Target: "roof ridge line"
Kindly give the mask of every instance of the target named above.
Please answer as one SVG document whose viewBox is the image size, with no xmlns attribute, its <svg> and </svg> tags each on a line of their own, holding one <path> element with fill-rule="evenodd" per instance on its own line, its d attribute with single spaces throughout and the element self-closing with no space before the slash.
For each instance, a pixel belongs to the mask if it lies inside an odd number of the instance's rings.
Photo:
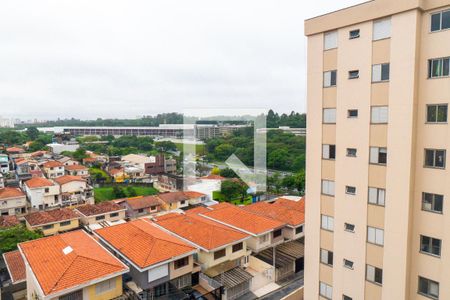
<svg viewBox="0 0 450 300">
<path fill-rule="evenodd" d="M 149 235 L 153 238 L 157 240 L 159 240 L 171 243 L 176 244 L 180 246 L 189 247 L 194 248 L 190 246 L 189 245 L 178 242 L 171 241 L 166 239 L 156 237 L 146 232 L 142 229 L 138 227 L 133 224 L 132 225 L 145 233 Z M 145 221 L 147 220 L 140 219 L 152 226 L 155 226 L 149 221 Z M 168 233 L 166 234 L 176 239 L 178 239 L 178 238 Z M 159 230 L 161 229 L 154 227 Z"/>
<path fill-rule="evenodd" d="M 119 267 L 116 265 L 108 262 L 102 261 L 101 261 L 97 259 L 83 255 L 81 255 L 77 254 L 77 258 L 79 258 L 79 257 L 87 259 L 98 262 L 105 264 L 107 264 L 111 266 L 114 266 Z"/>
<path fill-rule="evenodd" d="M 59 282 L 61 279 L 71 267 L 78 256 L 78 254 L 71 262 L 70 264 L 56 281 L 54 285 L 51 288 L 49 292 L 53 290 Z"/>
</svg>

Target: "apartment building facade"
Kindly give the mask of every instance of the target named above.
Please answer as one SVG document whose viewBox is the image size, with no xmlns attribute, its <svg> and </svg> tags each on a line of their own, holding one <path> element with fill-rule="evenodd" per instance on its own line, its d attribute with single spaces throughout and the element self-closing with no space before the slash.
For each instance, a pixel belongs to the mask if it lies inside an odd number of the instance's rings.
<svg viewBox="0 0 450 300">
<path fill-rule="evenodd" d="M 445 281 L 450 275 L 450 254 L 445 243 L 450 237 L 446 228 L 450 221 L 448 207 L 445 203 L 450 194 L 446 181 L 449 177 L 445 154 L 450 145 L 448 122 L 448 103 L 450 99 L 450 0 L 375 0 L 307 20 L 305 24 L 305 33 L 308 38 L 308 92 L 307 197 L 315 200 L 307 202 L 305 235 L 311 237 L 306 244 L 305 299 L 450 299 L 450 286 Z"/>
</svg>

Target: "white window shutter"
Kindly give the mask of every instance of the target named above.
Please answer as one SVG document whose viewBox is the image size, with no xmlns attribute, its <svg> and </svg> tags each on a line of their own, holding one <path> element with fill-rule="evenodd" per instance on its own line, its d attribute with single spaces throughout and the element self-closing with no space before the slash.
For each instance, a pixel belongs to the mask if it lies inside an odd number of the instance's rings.
<svg viewBox="0 0 450 300">
<path fill-rule="evenodd" d="M 329 181 L 329 194 L 331 195 L 335 195 L 335 182 L 333 181 Z"/>
<path fill-rule="evenodd" d="M 336 109 L 324 109 L 323 112 L 323 118 L 324 123 L 336 123 Z"/>
<path fill-rule="evenodd" d="M 377 189 L 372 187 L 369 187 L 369 202 L 371 203 L 375 203 L 376 205 L 377 201 Z"/>
<path fill-rule="evenodd" d="M 376 239 L 375 238 L 375 229 L 371 227 L 368 227 L 368 241 L 374 243 Z"/>
<path fill-rule="evenodd" d="M 338 44 L 338 35 L 337 31 L 332 31 L 334 32 L 328 32 L 324 34 L 324 50 L 328 50 L 330 49 L 337 48 Z"/>
<path fill-rule="evenodd" d="M 334 230 L 334 218 L 330 217 L 328 217 L 328 229 L 330 230 Z"/>
<path fill-rule="evenodd" d="M 381 81 L 381 77 L 382 69 L 381 65 L 373 65 L 372 68 L 372 82 L 376 82 Z"/>
<path fill-rule="evenodd" d="M 375 243 L 381 245 L 385 244 L 384 243 L 384 231 L 380 229 L 377 229 L 376 232 L 376 238 Z"/>
<path fill-rule="evenodd" d="M 327 71 L 328 72 L 324 72 L 323 85 L 325 87 L 330 87 L 331 85 L 331 72 Z"/>
<path fill-rule="evenodd" d="M 385 190 L 383 189 L 379 189 L 378 193 L 379 199 L 378 204 L 383 205 L 385 205 Z"/>
<path fill-rule="evenodd" d="M 378 148 L 376 147 L 370 147 L 370 163 L 378 163 Z"/>
<path fill-rule="evenodd" d="M 386 18 L 384 19 L 378 20 L 373 22 L 373 40 L 378 40 L 386 38 L 389 38 L 391 35 L 391 18 Z"/>
<path fill-rule="evenodd" d="M 375 271 L 374 267 L 368 265 L 367 268 L 366 275 L 367 279 L 371 280 L 369 281 L 374 281 L 375 275 Z"/>
<path fill-rule="evenodd" d="M 382 107 L 379 107 L 379 116 L 380 122 L 385 123 L 389 122 L 388 121 L 388 107 L 386 106 Z"/>
<path fill-rule="evenodd" d="M 329 159 L 329 145 L 323 145 L 323 158 L 328 159 Z"/>
</svg>

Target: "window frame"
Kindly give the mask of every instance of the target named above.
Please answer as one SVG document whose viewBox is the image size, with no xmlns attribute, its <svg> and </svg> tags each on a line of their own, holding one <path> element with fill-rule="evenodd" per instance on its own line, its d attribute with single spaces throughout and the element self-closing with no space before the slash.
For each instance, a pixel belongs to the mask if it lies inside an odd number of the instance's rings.
<svg viewBox="0 0 450 300">
<path fill-rule="evenodd" d="M 354 268 L 354 262 L 345 258 L 343 258 L 343 267 L 348 269 L 353 270 Z M 347 264 L 348 263 L 350 264 Z"/>
<path fill-rule="evenodd" d="M 322 113 L 322 123 L 325 124 L 336 124 L 336 119 L 338 118 L 336 117 L 337 109 L 335 108 L 323 108 Z M 328 111 L 334 111 L 334 116 L 333 120 L 329 121 L 326 121 L 325 118 L 326 116 L 325 112 Z"/>
<path fill-rule="evenodd" d="M 378 20 L 373 20 L 372 29 L 372 42 L 374 42 L 386 39 L 390 39 L 392 34 L 392 22 L 391 17 L 385 17 L 387 18 L 376 19 Z M 389 32 L 387 36 L 377 37 L 377 38 L 375 37 L 376 31 L 376 25 L 381 23 L 384 21 L 389 21 Z"/>
<path fill-rule="evenodd" d="M 387 147 L 374 147 L 370 146 L 369 153 L 369 163 L 375 165 L 379 165 L 386 166 L 387 164 Z M 382 149 L 384 149 L 386 156 L 386 162 L 382 163 L 381 161 L 380 163 L 380 154 Z M 377 162 L 372 162 L 372 156 L 371 158 L 372 150 L 373 149 L 377 149 Z"/>
<path fill-rule="evenodd" d="M 331 232 L 334 232 L 334 217 L 327 215 L 321 214 L 321 229 Z"/>
<path fill-rule="evenodd" d="M 448 124 L 448 103 L 441 103 L 437 104 L 426 104 L 425 119 L 425 124 Z M 446 107 L 446 120 L 444 121 L 439 121 L 439 108 L 441 107 Z M 436 117 L 436 121 L 429 121 L 429 109 L 430 107 L 434 107 L 436 111 L 435 113 Z"/>
<path fill-rule="evenodd" d="M 384 247 L 384 229 L 371 226 L 367 226 L 367 243 L 371 243 L 370 244 L 382 247 Z M 370 233 L 370 230 L 373 230 L 374 234 L 374 239 L 375 240 L 371 241 L 369 233 Z M 381 243 L 378 241 L 379 237 L 378 235 L 381 233 L 382 234 L 381 241 Z"/>
<path fill-rule="evenodd" d="M 218 250 L 213 253 L 213 256 L 214 260 L 217 260 L 222 258 L 226 256 L 226 248 L 224 248 L 219 250 Z"/>
<path fill-rule="evenodd" d="M 234 253 L 242 250 L 243 248 L 243 242 L 239 242 L 239 243 L 232 245 L 232 253 Z"/>
<path fill-rule="evenodd" d="M 390 62 L 386 62 L 388 63 L 373 64 L 372 67 L 372 83 L 378 83 L 389 82 L 390 80 Z M 388 71 L 388 77 L 387 79 L 383 79 L 383 69 L 386 68 L 387 65 Z M 379 66 L 380 68 L 379 72 L 380 78 L 381 79 L 374 78 L 376 73 L 375 74 L 375 69 Z"/>
<path fill-rule="evenodd" d="M 349 40 L 360 38 L 360 29 L 352 29 L 354 30 L 350 30 L 349 33 Z M 352 35 L 352 33 L 354 33 L 357 32 L 357 35 Z"/>
<path fill-rule="evenodd" d="M 369 186 L 368 189 L 368 204 L 375 205 L 383 207 L 385 207 L 386 199 L 386 190 L 383 188 L 381 188 Z M 371 189 L 374 190 L 376 190 L 376 203 L 375 203 L 369 200 L 371 200 Z M 380 204 L 380 191 L 383 191 L 383 199 L 382 203 L 384 204 Z"/>
<path fill-rule="evenodd" d="M 323 50 L 326 51 L 339 48 L 338 47 L 338 32 L 337 30 L 333 30 L 324 33 L 323 46 Z M 331 47 L 327 47 L 327 37 L 332 36 L 332 35 L 336 35 L 333 37 L 335 42 L 333 44 Z"/>
<path fill-rule="evenodd" d="M 324 195 L 332 197 L 335 197 L 336 192 L 335 187 L 335 181 L 324 179 L 322 179 L 321 182 L 321 194 Z M 332 194 L 331 191 L 331 183 L 332 185 Z M 324 184 L 326 184 L 326 188 L 324 188 Z"/>
<path fill-rule="evenodd" d="M 330 300 L 332 300 L 333 288 L 332 286 L 327 284 L 327 283 L 320 281 L 319 284 L 319 295 L 324 298 Z M 322 287 L 325 288 L 326 294 L 322 294 Z"/>
<path fill-rule="evenodd" d="M 328 144 L 322 144 L 322 159 L 327 160 L 333 160 L 333 162 L 336 158 L 336 145 Z M 334 153 L 334 157 L 331 157 L 330 153 Z M 325 153 L 328 152 L 328 157 L 325 156 Z M 325 148 L 328 147 L 328 151 L 325 151 Z M 334 151 L 332 151 L 330 150 L 334 148 Z"/>
<path fill-rule="evenodd" d="M 360 77 L 359 74 L 360 73 L 359 70 L 352 70 L 348 71 L 348 79 L 350 80 L 354 79 L 358 79 Z"/>
<path fill-rule="evenodd" d="M 355 231 L 356 226 L 353 224 L 346 222 L 344 224 L 344 229 L 347 233 L 348 232 L 354 233 Z M 347 227 L 349 226 L 347 225 L 352 226 L 354 227 L 352 229 Z"/>
<path fill-rule="evenodd" d="M 440 286 L 439 282 L 435 281 L 425 277 L 419 275 L 418 278 L 418 289 L 417 293 L 425 297 L 427 297 L 431 299 L 435 299 L 435 300 L 439 299 L 439 292 Z M 422 292 L 421 289 L 421 279 L 427 282 L 427 289 L 429 292 L 430 288 L 430 284 L 436 284 L 437 286 L 438 295 L 436 295 L 436 296 L 429 293 Z"/>
<path fill-rule="evenodd" d="M 69 221 L 63 221 L 58 224 L 60 225 L 58 226 L 63 227 L 71 225 L 71 220 L 67 220 Z"/>
<path fill-rule="evenodd" d="M 328 70 L 323 72 L 323 88 L 329 88 L 336 87 L 337 85 L 337 70 Z M 330 73 L 330 77 L 329 81 L 330 81 L 329 85 L 327 85 L 326 74 L 327 74 Z M 334 75 L 334 85 L 333 82 L 333 73 Z"/>
<path fill-rule="evenodd" d="M 357 110 L 359 109 L 348 109 L 347 112 L 347 118 L 353 119 L 358 118 L 359 111 Z M 356 112 L 356 115 L 352 115 L 352 113 L 353 113 Z"/>
<path fill-rule="evenodd" d="M 443 20 L 444 22 L 443 15 L 445 13 L 449 13 L 450 11 L 450 9 L 446 9 L 444 10 L 432 12 L 428 15 L 430 15 L 430 22 L 429 33 L 435 33 L 450 30 L 450 25 L 449 28 L 443 28 Z M 439 23 L 440 26 L 438 30 L 433 30 L 432 28 L 433 24 L 433 20 L 432 19 L 434 15 L 439 15 L 440 17 Z"/>
<path fill-rule="evenodd" d="M 419 252 L 423 254 L 432 256 L 438 258 L 440 258 L 442 253 L 442 239 L 435 238 L 430 236 L 426 236 L 421 234 L 419 238 L 420 245 L 419 246 Z M 439 243 L 439 249 L 438 254 L 432 252 L 434 247 L 433 244 L 434 241 L 438 241 Z M 423 247 L 423 241 L 425 238 L 429 240 L 426 246 L 428 247 L 429 251 L 424 250 Z"/>
<path fill-rule="evenodd" d="M 377 285 L 382 286 L 383 282 L 383 269 L 377 267 L 372 265 L 366 264 L 366 281 Z M 377 271 L 380 272 L 381 272 L 381 282 L 379 282 L 376 280 L 378 276 L 377 275 Z M 373 268 L 373 280 L 372 278 L 368 278 L 370 277 L 369 270 L 371 268 Z"/>
<path fill-rule="evenodd" d="M 434 213 L 439 214 L 443 214 L 444 199 L 445 199 L 444 195 L 433 193 L 426 192 L 422 192 L 422 194 L 421 207 L 422 211 Z M 440 196 L 442 197 L 442 201 L 441 205 L 442 209 L 441 211 L 432 209 L 426 209 L 424 205 L 425 196 L 427 195 L 431 195 L 432 196 L 431 205 L 433 207 L 435 207 L 436 200 L 436 196 Z"/>
<path fill-rule="evenodd" d="M 446 168 L 446 149 L 427 148 L 425 148 L 424 151 L 424 160 L 423 167 L 425 168 L 438 169 L 445 170 Z M 436 166 L 436 160 L 437 156 L 436 156 L 438 151 L 442 151 L 444 154 L 444 158 L 443 165 L 442 167 L 438 166 Z M 427 165 L 427 151 L 433 151 L 433 166 Z"/>
<path fill-rule="evenodd" d="M 328 249 L 321 248 L 320 251 L 320 263 L 325 265 L 328 266 L 332 267 L 334 263 L 334 255 L 333 251 L 327 250 Z M 326 256 L 326 261 L 323 260 L 324 256 Z"/>
<path fill-rule="evenodd" d="M 345 189 L 345 193 L 348 195 L 356 195 L 357 190 L 355 186 L 347 186 L 346 184 Z M 355 191 L 350 191 L 353 189 Z"/>
<path fill-rule="evenodd" d="M 174 270 L 177 270 L 182 268 L 188 266 L 190 261 L 189 256 L 185 256 L 187 257 L 184 257 L 174 261 L 173 264 Z"/>
<path fill-rule="evenodd" d="M 450 56 L 446 56 L 448 57 L 441 57 L 428 59 L 428 66 L 427 79 L 431 79 L 448 78 L 450 77 Z M 437 61 L 442 64 L 441 65 L 442 75 L 433 76 L 434 63 Z M 445 61 L 448 60 L 449 74 L 445 75 L 444 74 L 444 69 Z"/>
<path fill-rule="evenodd" d="M 356 157 L 357 157 L 357 148 L 346 148 L 346 156 L 348 157 L 353 157 L 351 158 Z M 349 152 L 349 150 L 355 150 L 355 154 L 354 155 L 350 155 Z"/>
</svg>

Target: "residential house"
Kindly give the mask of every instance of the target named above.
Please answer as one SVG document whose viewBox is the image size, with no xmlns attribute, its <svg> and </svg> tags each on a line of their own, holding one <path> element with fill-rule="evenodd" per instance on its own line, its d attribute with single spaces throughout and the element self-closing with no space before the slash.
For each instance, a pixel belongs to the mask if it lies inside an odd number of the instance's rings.
<svg viewBox="0 0 450 300">
<path fill-rule="evenodd" d="M 62 176 L 65 174 L 65 168 L 63 164 L 61 162 L 57 161 L 47 161 L 42 165 L 42 169 L 45 174 L 46 174 L 47 178 L 54 178 Z"/>
<path fill-rule="evenodd" d="M 6 187 L 0 189 L 0 213 L 2 216 L 15 215 L 19 215 L 23 214 L 27 212 L 27 204 L 26 195 L 18 188 Z"/>
<path fill-rule="evenodd" d="M 65 166 L 65 174 L 68 175 L 75 176 L 79 176 L 84 178 L 89 177 L 89 172 L 88 168 L 82 165 L 76 164 L 72 165 L 69 165 Z"/>
<path fill-rule="evenodd" d="M 74 210 L 79 214 L 81 218 L 80 220 L 83 225 L 88 225 L 95 224 L 101 222 L 115 222 L 120 220 L 124 220 L 126 216 L 126 209 L 119 205 L 111 201 L 107 201 L 96 204 L 90 204 L 79 206 Z"/>
<path fill-rule="evenodd" d="M 65 156 L 64 156 L 61 158 L 57 159 L 57 161 L 58 161 L 64 165 L 65 167 L 68 166 L 78 165 L 79 163 L 79 162 L 69 157 Z"/>
<path fill-rule="evenodd" d="M 1 282 L 2 286 L 2 290 L 3 294 L 10 295 L 12 296 L 12 299 L 26 299 L 26 273 L 25 264 L 23 260 L 22 256 L 19 250 L 3 253 L 3 259 L 7 269 L 9 276 L 9 280 Z"/>
<path fill-rule="evenodd" d="M 129 218 L 135 218 L 146 215 L 158 213 L 161 210 L 162 202 L 158 197 L 154 196 L 140 196 L 136 197 L 115 200 L 113 201 L 126 209 L 126 216 Z"/>
<path fill-rule="evenodd" d="M 4 154 L 0 154 L 0 173 L 6 174 L 9 173 L 10 169 L 9 164 L 9 160 L 8 155 Z"/>
<path fill-rule="evenodd" d="M 27 299 L 40 299 L 44 300 L 51 299 L 85 299 L 98 300 L 113 299 L 122 295 L 122 275 L 128 272 L 129 268 L 100 245 L 93 237 L 81 230 L 21 243 L 18 246 L 24 260 L 26 269 Z"/>
<path fill-rule="evenodd" d="M 207 203 L 207 195 L 203 193 L 191 190 L 187 191 L 183 191 L 184 195 L 188 198 L 188 201 L 189 205 L 193 205 L 204 204 L 206 201 Z"/>
<path fill-rule="evenodd" d="M 14 158 L 18 157 L 26 151 L 22 148 L 18 147 L 8 147 L 10 148 L 6 148 L 6 152 L 9 156 L 10 158 Z"/>
<path fill-rule="evenodd" d="M 121 161 L 124 162 L 128 163 L 132 165 L 138 166 L 140 169 L 144 170 L 146 169 L 145 165 L 149 163 L 155 163 L 155 157 L 153 156 L 148 156 L 136 154 L 130 154 L 121 157 Z"/>
<path fill-rule="evenodd" d="M 79 176 L 66 175 L 53 179 L 58 184 L 60 188 L 61 200 L 62 206 L 76 205 L 83 204 L 93 204 L 94 202 L 93 188 L 87 184 L 87 180 Z"/>
<path fill-rule="evenodd" d="M 139 289 L 134 289 L 142 299 L 187 299 L 186 295 L 180 289 L 191 286 L 193 279 L 198 282 L 198 275 L 192 275 L 199 272 L 199 268 L 194 265 L 194 260 L 193 255 L 197 252 L 196 249 L 187 243 L 160 229 L 149 221 L 141 219 L 122 224 L 99 229 L 94 232 L 99 239 L 103 243 L 130 266 L 130 274 L 134 282 Z"/>
<path fill-rule="evenodd" d="M 149 175 L 155 175 L 167 173 L 170 174 L 175 174 L 176 172 L 176 160 L 172 158 L 166 159 L 164 155 L 165 154 L 158 154 L 157 156 L 153 157 L 153 162 L 148 162 L 144 164 L 145 169 L 145 173 Z"/>
<path fill-rule="evenodd" d="M 189 206 L 189 197 L 183 192 L 179 191 L 177 192 L 172 192 L 162 193 L 158 195 L 158 198 L 162 200 L 162 209 L 168 211 L 176 209 L 184 208 Z"/>
<path fill-rule="evenodd" d="M 24 189 L 30 203 L 31 208 L 40 210 L 61 205 L 60 188 L 55 182 L 45 178 L 41 177 L 34 177 L 24 183 Z"/>
<path fill-rule="evenodd" d="M 183 190 L 185 177 L 176 175 L 170 174 L 161 174 L 157 176 L 157 180 L 154 181 L 154 187 L 161 191 L 176 191 Z"/>
<path fill-rule="evenodd" d="M 0 230 L 3 229 L 16 226 L 20 224 L 20 222 L 17 216 L 18 215 L 10 215 L 6 216 L 6 215 L 4 216 L 0 216 Z"/>
<path fill-rule="evenodd" d="M 72 230 L 79 228 L 79 222 L 80 216 L 70 209 L 66 208 L 62 208 L 60 209 L 34 212 L 24 216 L 27 228 L 30 230 L 38 230 L 42 231 L 45 236 L 51 235 Z"/>
<path fill-rule="evenodd" d="M 21 158 L 19 160 L 19 158 L 14 160 L 16 178 L 21 181 L 25 181 L 32 178 L 32 174 L 30 173 L 31 169 L 31 165 L 29 160 Z"/>
</svg>

